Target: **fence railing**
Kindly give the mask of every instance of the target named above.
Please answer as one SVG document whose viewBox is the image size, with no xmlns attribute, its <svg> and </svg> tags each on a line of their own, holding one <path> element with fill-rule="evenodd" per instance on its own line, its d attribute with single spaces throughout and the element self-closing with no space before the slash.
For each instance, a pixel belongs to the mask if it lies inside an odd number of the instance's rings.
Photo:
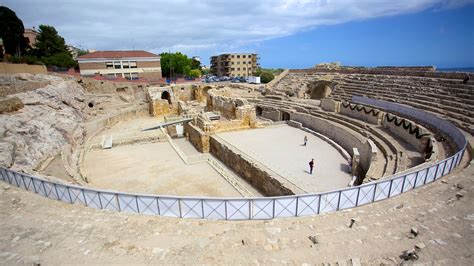
<svg viewBox="0 0 474 266">
<path fill-rule="evenodd" d="M 275 197 L 243 198 L 207 198 L 151 195 L 126 193 L 65 184 L 51 181 L 6 169 L 0 167 L 0 179 L 13 185 L 52 199 L 74 204 L 78 204 L 95 208 L 123 212 L 186 218 L 234 220 L 255 220 L 288 217 L 308 216 L 328 212 L 346 209 L 364 205 L 393 197 L 432 182 L 449 173 L 460 164 L 467 142 L 465 138 L 461 149 L 452 156 L 425 168 L 379 181 L 358 186 L 320 193 Z M 459 129 L 444 124 L 449 122 L 443 120 L 443 128 L 448 132 Z M 453 134 L 453 140 L 461 141 L 458 134 Z"/>
</svg>

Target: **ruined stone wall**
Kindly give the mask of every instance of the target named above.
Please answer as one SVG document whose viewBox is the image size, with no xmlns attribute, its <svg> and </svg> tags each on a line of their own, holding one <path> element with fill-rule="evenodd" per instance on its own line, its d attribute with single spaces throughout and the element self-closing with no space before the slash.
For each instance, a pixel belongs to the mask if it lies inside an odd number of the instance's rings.
<svg viewBox="0 0 474 266">
<path fill-rule="evenodd" d="M 250 161 L 250 158 L 245 158 L 237 151 L 230 148 L 214 137 L 210 137 L 210 150 L 213 155 L 234 171 L 244 178 L 263 194 L 266 196 L 278 196 L 293 195 L 296 193 L 284 185 L 278 180 L 278 177 L 273 175 L 265 170 L 255 162 Z"/>
<path fill-rule="evenodd" d="M 321 99 L 321 107 L 324 111 L 335 112 L 340 112 L 340 102 L 336 101 L 332 99 Z"/>
<path fill-rule="evenodd" d="M 173 100 L 178 101 L 186 101 L 184 102 L 195 100 L 194 95 L 194 90 L 195 90 L 197 86 L 193 85 L 185 84 L 187 85 L 180 85 L 170 86 L 173 92 L 174 98 Z"/>
<path fill-rule="evenodd" d="M 126 108 L 122 110 L 118 110 L 107 115 L 88 121 L 84 124 L 85 132 L 86 136 L 89 136 L 105 128 L 106 127 L 110 127 L 121 121 L 129 120 L 141 116 L 146 116 L 148 113 L 148 108 L 145 104 L 140 106 Z"/>
<path fill-rule="evenodd" d="M 205 152 L 209 152 L 210 148 L 209 143 L 209 134 L 205 132 L 198 127 L 194 125 L 192 122 L 185 124 L 185 134 L 187 135 L 188 139 L 195 148 L 199 151 L 203 153 Z"/>
<path fill-rule="evenodd" d="M 164 99 L 157 99 L 155 100 L 150 100 L 149 105 L 149 111 L 150 115 L 157 116 L 169 114 L 173 113 L 173 110 L 168 101 Z"/>
<path fill-rule="evenodd" d="M 197 86 L 194 91 L 194 100 L 198 101 L 199 102 L 203 102 L 207 100 L 208 95 L 208 91 L 212 89 L 214 87 L 208 86 Z"/>
<path fill-rule="evenodd" d="M 259 107 L 263 109 L 262 110 L 261 116 L 264 118 L 271 119 L 269 120 L 276 121 L 280 121 L 281 117 L 281 113 L 280 112 L 277 108 L 265 106 L 259 105 Z"/>
<path fill-rule="evenodd" d="M 377 109 L 370 107 L 362 105 L 354 104 L 347 102 L 342 102 L 341 106 L 340 107 L 340 113 L 349 116 L 375 125 L 379 125 L 381 121 L 382 117 L 384 113 L 381 111 Z"/>
<path fill-rule="evenodd" d="M 239 130 L 248 129 L 251 127 L 243 125 L 241 120 L 230 120 L 232 121 L 227 121 L 223 122 L 219 121 L 213 121 L 212 124 L 213 128 L 216 133 L 221 132 L 232 131 Z"/>
</svg>

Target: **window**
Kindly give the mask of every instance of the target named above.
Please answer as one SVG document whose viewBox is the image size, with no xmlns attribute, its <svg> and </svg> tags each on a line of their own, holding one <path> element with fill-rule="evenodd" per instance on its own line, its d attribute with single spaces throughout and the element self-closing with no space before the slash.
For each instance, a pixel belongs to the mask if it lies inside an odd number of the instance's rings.
<svg viewBox="0 0 474 266">
<path fill-rule="evenodd" d="M 250 61 L 248 61 L 248 64 L 252 64 L 252 62 Z"/>
<path fill-rule="evenodd" d="M 253 69 L 249 68 L 248 67 L 248 71 L 251 71 Z"/>
<path fill-rule="evenodd" d="M 240 68 L 237 68 L 237 71 L 240 71 Z"/>
<path fill-rule="evenodd" d="M 234 65 L 234 62 L 231 62 L 231 65 Z"/>
<path fill-rule="evenodd" d="M 246 55 L 243 55 L 242 58 L 246 58 Z"/>
<path fill-rule="evenodd" d="M 236 69 L 232 68 L 231 67 L 231 71 L 234 71 Z"/>
<path fill-rule="evenodd" d="M 237 63 L 238 64 L 240 64 L 239 60 Z"/>
<path fill-rule="evenodd" d="M 237 55 L 237 58 L 240 58 L 240 55 Z"/>
<path fill-rule="evenodd" d="M 114 68 L 117 69 L 121 69 L 121 66 L 120 62 L 114 62 Z"/>
<path fill-rule="evenodd" d="M 122 62 L 122 66 L 125 70 L 125 68 L 130 68 L 129 63 L 130 62 Z"/>
<path fill-rule="evenodd" d="M 113 66 L 113 62 L 107 62 L 105 63 L 106 65 L 106 69 L 113 69 L 114 67 Z"/>
<path fill-rule="evenodd" d="M 125 73 L 124 76 L 124 78 L 130 80 L 131 78 L 131 74 L 129 73 Z"/>
<path fill-rule="evenodd" d="M 246 69 L 244 66 L 243 68 L 244 72 Z"/>
<path fill-rule="evenodd" d="M 253 56 L 249 55 L 248 58 L 251 58 Z"/>
<path fill-rule="evenodd" d="M 231 58 L 234 58 L 234 55 L 232 55 Z"/>
<path fill-rule="evenodd" d="M 137 62 L 136 61 L 134 62 L 130 62 L 130 68 L 137 68 Z"/>
</svg>

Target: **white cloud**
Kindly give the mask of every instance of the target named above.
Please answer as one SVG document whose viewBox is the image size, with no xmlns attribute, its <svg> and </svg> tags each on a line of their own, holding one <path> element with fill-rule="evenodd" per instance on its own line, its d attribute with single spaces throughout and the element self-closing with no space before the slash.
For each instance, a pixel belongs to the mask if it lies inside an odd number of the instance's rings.
<svg viewBox="0 0 474 266">
<path fill-rule="evenodd" d="M 240 46 L 260 42 L 264 40 L 291 35 L 318 26 L 336 24 L 379 17 L 418 12 L 426 9 L 451 8 L 474 2 L 474 0 L 331 0 L 246 1 L 238 0 L 233 1 L 221 0 L 206 1 L 200 0 L 157 1 L 145 0 L 114 1 L 110 0 L 97 1 L 87 0 L 4 0 L 4 5 L 14 10 L 27 27 L 43 24 L 53 25 L 68 42 L 85 48 L 109 50 L 118 49 L 142 49 L 157 52 L 178 50 L 190 53 L 196 53 L 202 51 L 220 51 L 236 49 Z"/>
</svg>

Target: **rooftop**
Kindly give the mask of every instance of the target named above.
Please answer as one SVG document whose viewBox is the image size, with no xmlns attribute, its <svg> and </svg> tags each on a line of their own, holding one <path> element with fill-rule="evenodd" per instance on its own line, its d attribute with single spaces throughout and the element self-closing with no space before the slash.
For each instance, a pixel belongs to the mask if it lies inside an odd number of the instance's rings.
<svg viewBox="0 0 474 266">
<path fill-rule="evenodd" d="M 129 51 L 98 51 L 86 54 L 78 57 L 78 59 L 86 59 L 105 58 L 121 58 L 142 57 L 158 57 L 160 56 L 149 52 L 148 52 L 141 50 L 133 50 Z"/>
</svg>

